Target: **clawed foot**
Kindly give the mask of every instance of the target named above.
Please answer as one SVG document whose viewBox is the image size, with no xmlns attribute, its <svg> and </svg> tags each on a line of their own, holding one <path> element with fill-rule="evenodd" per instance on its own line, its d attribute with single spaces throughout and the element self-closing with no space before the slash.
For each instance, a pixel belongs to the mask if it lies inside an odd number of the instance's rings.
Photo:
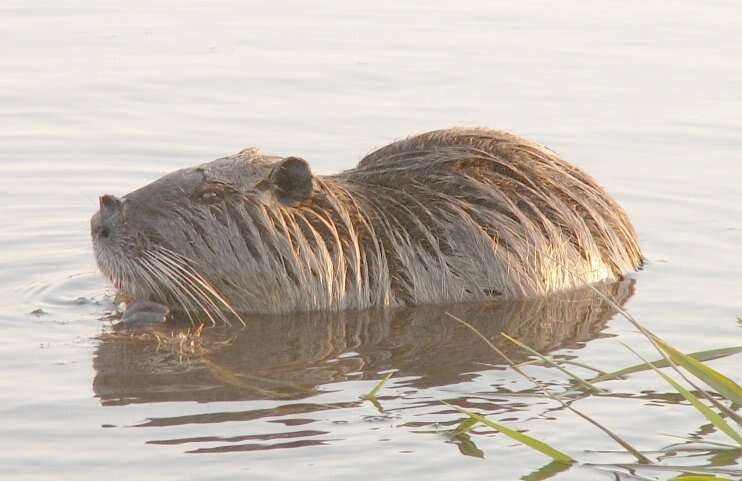
<svg viewBox="0 0 742 481">
<path fill-rule="evenodd" d="M 162 324 L 170 319 L 170 310 L 166 305 L 148 301 L 135 301 L 127 305 L 126 309 L 120 321 L 113 326 L 115 330 L 126 329 L 131 329 L 145 327 Z"/>
</svg>

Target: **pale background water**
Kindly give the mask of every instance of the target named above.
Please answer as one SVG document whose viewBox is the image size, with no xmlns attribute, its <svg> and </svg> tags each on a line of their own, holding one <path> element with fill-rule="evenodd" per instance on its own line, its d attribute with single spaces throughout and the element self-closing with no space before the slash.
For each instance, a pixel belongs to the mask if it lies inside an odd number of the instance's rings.
<svg viewBox="0 0 742 481">
<path fill-rule="evenodd" d="M 270 153 L 303 156 L 318 174 L 350 168 L 368 151 L 405 135 L 451 126 L 486 126 L 514 131 L 548 146 L 594 175 L 627 208 L 651 263 L 637 277 L 627 308 L 648 326 L 687 352 L 741 343 L 742 296 L 742 5 L 729 2 L 227 2 L 20 2 L 6 0 L 0 4 L 0 419 L 0 479 L 161 479 L 519 479 L 549 460 L 485 428 L 471 436 L 485 458 L 466 456 L 444 434 L 459 417 L 436 400 L 455 400 L 550 442 L 585 462 L 632 462 L 614 444 L 586 423 L 538 397 L 516 397 L 509 391 L 529 388 L 509 371 L 484 367 L 473 361 L 497 362 L 463 333 L 420 344 L 422 351 L 406 354 L 418 332 L 434 335 L 447 324 L 418 314 L 415 321 L 361 321 L 361 340 L 310 353 L 311 361 L 292 359 L 292 348 L 314 334 L 300 333 L 287 344 L 262 342 L 254 330 L 240 355 L 204 370 L 216 358 L 184 360 L 108 337 L 112 288 L 95 270 L 87 223 L 101 193 L 124 194 L 166 172 L 256 146 Z M 606 384 L 611 393 L 574 403 L 650 453 L 674 443 L 659 432 L 724 440 L 652 373 Z M 554 342 L 559 354 L 612 370 L 635 362 L 615 337 L 650 352 L 639 336 L 618 316 L 591 334 Z M 715 456 L 701 453 L 653 453 L 663 464 L 716 465 L 740 476 L 739 455 Z M 360 399 L 385 369 L 401 369 L 382 392 L 385 415 Z M 576 467 L 553 477 L 562 480 L 610 479 L 592 468 Z M 260 389 L 269 377 L 307 384 L 309 392 Z M 742 377 L 739 357 L 711 363 L 739 382 Z M 327 327 L 329 344 L 353 330 L 351 321 Z M 640 475 L 665 480 L 678 472 L 646 469 Z M 541 379 L 558 380 L 553 372 L 532 368 Z M 327 365 L 350 363 L 329 373 Z"/>
</svg>

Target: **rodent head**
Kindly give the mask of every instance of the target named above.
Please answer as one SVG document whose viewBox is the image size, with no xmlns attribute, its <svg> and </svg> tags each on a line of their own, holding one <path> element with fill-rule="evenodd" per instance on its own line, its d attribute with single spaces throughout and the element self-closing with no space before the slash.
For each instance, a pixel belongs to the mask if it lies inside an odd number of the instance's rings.
<svg viewBox="0 0 742 481">
<path fill-rule="evenodd" d="M 306 201 L 312 196 L 315 183 L 310 167 L 305 160 L 297 157 L 268 157 L 253 149 L 247 149 L 238 154 L 194 167 L 175 171 L 121 198 L 110 195 L 100 196 L 100 208 L 91 219 L 91 234 L 97 262 L 100 269 L 126 297 L 159 302 L 182 307 L 186 310 L 223 310 L 227 291 L 233 287 L 235 276 L 251 275 L 238 271 L 251 268 L 245 257 L 256 258 L 261 257 L 260 246 L 252 245 L 261 238 L 261 222 L 255 219 L 280 209 L 292 207 Z"/>
</svg>

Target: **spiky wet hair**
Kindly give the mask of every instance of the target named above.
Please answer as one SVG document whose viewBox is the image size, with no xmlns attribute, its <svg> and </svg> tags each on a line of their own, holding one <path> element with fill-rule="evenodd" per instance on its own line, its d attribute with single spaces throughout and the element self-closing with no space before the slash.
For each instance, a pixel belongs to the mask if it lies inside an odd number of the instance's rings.
<svg viewBox="0 0 742 481">
<path fill-rule="evenodd" d="M 124 222 L 148 240 L 127 252 L 98 254 L 99 264 L 110 276 L 110 265 L 146 265 L 147 276 L 114 279 L 124 288 L 162 302 L 169 299 L 187 310 L 225 310 L 270 313 L 354 309 L 383 305 L 463 302 L 544 295 L 598 281 L 618 279 L 641 265 L 642 257 L 634 230 L 623 210 L 591 177 L 558 157 L 552 151 L 508 133 L 482 129 L 451 129 L 431 132 L 399 141 L 365 156 L 356 168 L 333 176 L 314 176 L 304 159 L 268 157 L 253 149 L 181 173 L 199 172 L 197 178 L 147 186 L 165 201 L 153 206 L 136 201 L 139 190 L 123 198 L 141 209 L 148 222 L 137 224 L 135 207 Z"/>
</svg>

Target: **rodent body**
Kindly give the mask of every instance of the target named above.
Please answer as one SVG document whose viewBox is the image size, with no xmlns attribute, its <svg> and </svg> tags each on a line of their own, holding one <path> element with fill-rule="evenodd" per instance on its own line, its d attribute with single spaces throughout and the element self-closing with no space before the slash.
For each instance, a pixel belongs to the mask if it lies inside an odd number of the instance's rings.
<svg viewBox="0 0 742 481">
<path fill-rule="evenodd" d="M 252 149 L 196 167 L 177 171 L 121 198 L 102 196 L 100 211 L 90 220 L 98 266 L 128 297 L 164 303 L 187 311 L 282 313 L 300 311 L 328 311 L 386 306 L 479 301 L 543 295 L 600 281 L 617 280 L 644 262 L 634 230 L 625 212 L 593 179 L 546 148 L 505 132 L 482 129 L 450 129 L 426 133 L 390 144 L 364 157 L 356 168 L 331 176 L 314 176 L 305 160 L 297 157 L 272 157 Z"/>
</svg>

